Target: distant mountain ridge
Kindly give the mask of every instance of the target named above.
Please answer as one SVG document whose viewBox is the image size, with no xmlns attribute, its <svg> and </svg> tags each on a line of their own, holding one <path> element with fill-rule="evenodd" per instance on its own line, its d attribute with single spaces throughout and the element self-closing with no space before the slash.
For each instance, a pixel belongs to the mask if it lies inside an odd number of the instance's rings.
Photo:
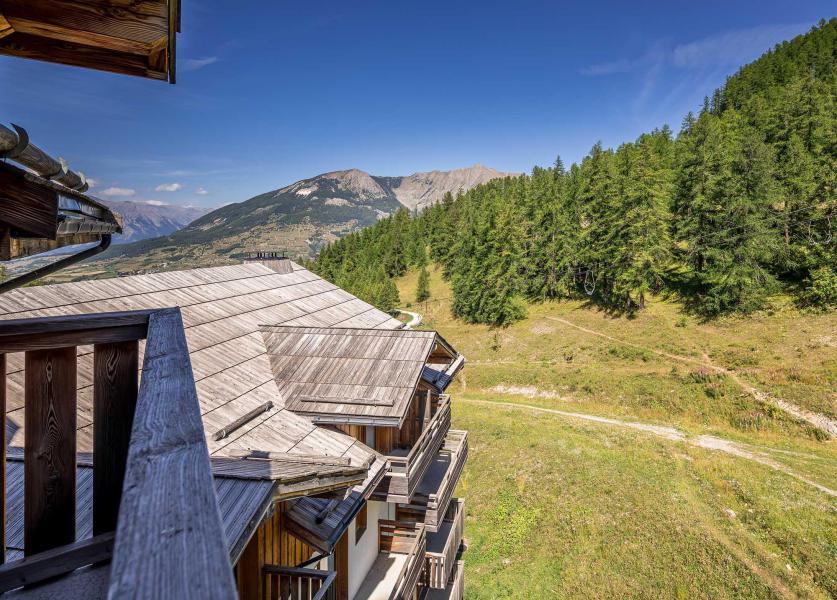
<svg viewBox="0 0 837 600">
<path fill-rule="evenodd" d="M 353 231 L 371 225 L 401 208 L 420 209 L 439 201 L 447 192 L 467 191 L 475 186 L 493 179 L 514 175 L 477 164 L 470 167 L 446 171 L 421 172 L 406 176 L 374 176 L 357 168 L 324 173 L 254 197 L 243 202 L 226 205 L 201 216 L 182 229 L 156 238 L 122 246 L 110 252 L 124 258 L 140 258 L 148 265 L 167 260 L 175 260 L 184 265 L 194 266 L 229 262 L 229 256 L 254 248 L 284 249 L 292 254 L 313 256 L 323 245 Z"/>
<path fill-rule="evenodd" d="M 168 235 L 187 225 L 210 210 L 207 208 L 175 205 L 171 204 L 150 204 L 141 202 L 106 200 L 100 200 L 121 215 L 123 219 L 123 233 L 114 237 L 114 244 L 125 244 L 145 239 Z"/>
</svg>

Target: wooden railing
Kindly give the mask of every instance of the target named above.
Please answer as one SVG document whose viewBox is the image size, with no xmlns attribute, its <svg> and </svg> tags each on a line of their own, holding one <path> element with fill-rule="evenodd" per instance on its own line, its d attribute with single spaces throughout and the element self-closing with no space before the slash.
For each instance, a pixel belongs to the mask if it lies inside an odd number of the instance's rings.
<svg viewBox="0 0 837 600">
<path fill-rule="evenodd" d="M 388 520 L 380 520 L 379 525 L 379 552 L 406 554 L 407 558 L 397 578 L 390 596 L 390 600 L 407 600 L 411 598 L 419 582 L 423 571 L 426 551 L 426 536 L 424 526 L 420 524 L 409 524 Z"/>
<path fill-rule="evenodd" d="M 235 589 L 219 512 L 189 356 L 179 308 L 156 310 L 0 321 L 0 407 L 5 415 L 6 353 L 24 352 L 24 559 L 0 566 L 0 592 L 111 559 L 108 595 L 114 597 L 234 598 Z M 76 475 L 77 347 L 93 345 L 93 538 L 76 542 Z M 141 384 L 137 382 L 140 339 L 146 339 Z M 6 442 L 2 442 L 2 460 L 5 465 Z M 0 502 L 6 482 L 0 486 Z"/>
<path fill-rule="evenodd" d="M 438 400 L 438 406 L 434 415 L 409 452 L 406 456 L 387 456 L 389 480 L 385 477 L 380 489 L 388 491 L 386 495 L 403 502 L 407 502 L 413 491 L 418 484 L 441 447 L 450 426 L 451 417 L 450 398 L 446 395 L 441 395 Z"/>
<path fill-rule="evenodd" d="M 461 560 L 457 561 L 449 583 L 447 588 L 449 591 L 447 596 L 447 600 L 461 600 L 465 597 L 464 574 L 464 561 Z"/>
<path fill-rule="evenodd" d="M 458 499 L 450 504 L 445 520 L 453 522 L 446 538 L 442 552 L 427 552 L 424 584 L 428 587 L 442 589 L 446 587 L 456 563 L 457 554 L 460 548 L 464 533 L 464 500 Z"/>
<path fill-rule="evenodd" d="M 334 582 L 336 578 L 336 572 L 302 568 L 292 568 L 266 564 L 262 568 L 264 597 L 273 600 L 335 600 L 335 593 Z"/>
<path fill-rule="evenodd" d="M 449 452 L 451 456 L 451 466 L 446 472 L 436 493 L 429 493 L 427 503 L 427 511 L 437 513 L 448 510 L 449 504 L 464 467 L 468 454 L 467 431 L 457 430 L 449 430 L 444 442 L 443 452 Z"/>
</svg>

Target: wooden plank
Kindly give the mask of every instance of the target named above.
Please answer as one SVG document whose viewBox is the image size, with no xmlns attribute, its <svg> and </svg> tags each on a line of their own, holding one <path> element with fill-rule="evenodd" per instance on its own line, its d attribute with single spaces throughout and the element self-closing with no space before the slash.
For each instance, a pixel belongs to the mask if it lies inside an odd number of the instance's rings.
<svg viewBox="0 0 837 600">
<path fill-rule="evenodd" d="M 145 338 L 150 311 L 137 311 L 74 315 L 0 321 L 0 352 L 14 352 L 71 346 L 130 341 Z"/>
<path fill-rule="evenodd" d="M 123 484 L 138 390 L 138 341 L 132 341 L 95 345 L 94 350 L 94 414 L 93 531 L 95 535 L 116 529 Z"/>
<path fill-rule="evenodd" d="M 0 53 L 18 57 L 57 63 L 161 80 L 167 80 L 167 73 L 150 69 L 147 57 L 131 53 L 99 48 L 87 45 L 49 39 L 34 35 L 16 32 L 0 40 Z"/>
<path fill-rule="evenodd" d="M 76 347 L 31 351 L 25 354 L 25 452 L 24 551 L 26 556 L 75 542 L 76 461 Z"/>
<path fill-rule="evenodd" d="M 2 526 L 0 533 L 0 564 L 5 563 L 6 534 L 5 536 L 6 512 L 6 429 L 5 423 L 6 407 L 6 354 L 0 354 L 0 413 L 4 420 L 2 428 L 0 431 L 0 462 L 2 462 L 2 466 L 0 466 L 0 523 Z"/>
<path fill-rule="evenodd" d="M 179 309 L 163 309 L 149 316 L 148 334 L 121 505 L 119 513 L 115 551 L 111 567 L 109 597 L 160 597 L 224 599 L 235 598 L 236 592 L 210 468 L 210 463 Z"/>
<path fill-rule="evenodd" d="M 64 546 L 36 554 L 17 561 L 0 566 L 0 594 L 16 588 L 40 582 L 50 578 L 70 572 L 78 568 L 110 559 L 112 554 L 114 541 L 114 532 L 109 533 L 79 541 L 68 546 Z"/>
<path fill-rule="evenodd" d="M 6 224 L 24 231 L 35 237 L 55 239 L 57 225 L 58 203 L 57 193 L 36 184 L 24 178 L 21 170 L 4 163 L 0 162 L 0 218 L 0 223 Z M 0 45 L 15 38 L 18 34 L 4 38 L 0 38 Z"/>
<path fill-rule="evenodd" d="M 337 576 L 334 585 L 334 596 L 335 600 L 349 600 L 349 594 L 348 582 L 349 574 L 349 552 L 348 541 L 349 535 L 347 530 L 342 536 L 336 545 L 335 551 L 335 569 Z"/>
<path fill-rule="evenodd" d="M 97 34 L 124 40 L 149 43 L 158 37 L 167 33 L 167 2 L 163 0 L 131 0 L 131 2 L 106 0 L 0 0 L 0 6 L 10 23 L 22 18 L 41 23 L 46 27 L 53 26 L 76 32 L 81 43 L 93 44 L 95 40 L 85 40 L 84 35 Z"/>
</svg>

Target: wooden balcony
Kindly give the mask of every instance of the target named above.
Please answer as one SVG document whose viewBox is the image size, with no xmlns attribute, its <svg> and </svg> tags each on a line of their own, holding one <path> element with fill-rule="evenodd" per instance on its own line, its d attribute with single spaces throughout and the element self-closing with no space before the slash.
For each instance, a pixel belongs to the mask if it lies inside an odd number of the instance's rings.
<svg viewBox="0 0 837 600">
<path fill-rule="evenodd" d="M 454 571 L 462 542 L 464 531 L 464 499 L 454 499 L 450 504 L 442 525 L 437 532 L 428 534 L 424 583 L 425 587 L 440 589 L 446 588 Z"/>
<path fill-rule="evenodd" d="M 453 571 L 447 584 L 444 589 L 424 588 L 425 592 L 421 600 L 462 600 L 464 597 L 464 562 L 460 560 L 455 563 Z"/>
<path fill-rule="evenodd" d="M 234 598 L 235 588 L 217 502 L 190 361 L 179 309 L 173 309 L 0 321 L 0 408 L 5 416 L 6 354 L 24 352 L 24 558 L 0 566 L 0 593 L 64 575 L 52 584 L 62 596 Z M 77 348 L 81 346 L 93 346 L 93 406 L 95 429 L 93 437 L 93 538 L 76 540 L 77 440 Z M 141 383 L 139 379 L 139 342 L 146 339 Z M 0 501 L 5 502 L 5 474 L 0 482 Z M 0 444 L 4 464 L 7 443 Z"/>
<path fill-rule="evenodd" d="M 387 455 L 388 471 L 373 495 L 374 499 L 390 502 L 409 503 L 419 484 L 424 477 L 443 444 L 450 427 L 451 413 L 449 396 L 443 394 L 439 399 L 438 407 L 434 415 L 411 449 L 403 454 Z"/>
<path fill-rule="evenodd" d="M 335 596 L 334 582 L 336 578 L 336 572 L 302 568 L 292 568 L 266 564 L 262 568 L 264 597 L 273 600 L 334 600 Z"/>
<path fill-rule="evenodd" d="M 443 445 L 414 493 L 412 502 L 397 506 L 397 518 L 408 521 L 424 523 L 428 532 L 436 532 L 441 528 L 466 461 L 468 453 L 467 431 L 457 430 L 450 430 L 445 437 Z"/>
<path fill-rule="evenodd" d="M 418 594 L 418 586 L 425 566 L 426 546 L 426 536 L 424 526 L 420 524 L 407 524 L 395 521 L 383 521 L 379 522 L 379 553 L 356 595 L 354 600 L 409 600 Z"/>
</svg>

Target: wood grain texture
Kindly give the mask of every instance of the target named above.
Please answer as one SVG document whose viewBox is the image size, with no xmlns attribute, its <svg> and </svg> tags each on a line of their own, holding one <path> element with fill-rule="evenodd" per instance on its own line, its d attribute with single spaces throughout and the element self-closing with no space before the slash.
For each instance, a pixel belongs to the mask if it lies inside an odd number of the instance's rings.
<svg viewBox="0 0 837 600">
<path fill-rule="evenodd" d="M 127 458 L 130 445 L 131 433 L 138 392 L 138 341 L 131 341 L 96 345 L 94 349 L 94 420 L 93 531 L 95 535 L 116 529 Z"/>
<path fill-rule="evenodd" d="M 114 532 L 105 534 L 33 555 L 17 561 L 0 566 L 0 594 L 24 585 L 38 583 L 47 579 L 70 572 L 78 568 L 111 559 L 114 541 Z"/>
<path fill-rule="evenodd" d="M 81 346 L 94 344 L 132 341 L 146 337 L 150 310 L 125 312 L 71 315 L 33 319 L 17 319 L 0 322 L 0 352 L 10 352 L 71 346 Z"/>
<path fill-rule="evenodd" d="M 6 439 L 5 433 L 6 429 L 4 421 L 0 434 L 0 459 L 1 463 L 0 468 L 0 521 L 3 525 L 0 535 L 0 564 L 5 563 L 6 536 L 5 534 L 6 512 Z M 6 355 L 0 352 L 0 410 L 5 422 L 6 406 Z"/>
<path fill-rule="evenodd" d="M 57 193 L 47 189 L 27 180 L 19 174 L 19 169 L 0 162 L 0 224 L 15 227 L 30 234 L 34 237 L 42 237 L 54 240 L 57 226 L 58 202 Z M 15 36 L 11 36 L 0 40 L 1 44 Z"/>
<path fill-rule="evenodd" d="M 112 563 L 109 597 L 150 597 L 218 599 L 234 598 L 236 593 L 217 501 L 211 475 L 210 465 L 181 317 L 178 308 L 158 311 L 150 316 L 141 383 L 139 392 L 117 529 L 117 540 Z"/>
<path fill-rule="evenodd" d="M 132 53 L 98 48 L 94 46 L 50 39 L 30 34 L 16 32 L 0 40 L 0 54 L 89 68 L 122 74 L 162 80 L 167 80 L 167 73 L 151 70 L 147 57 Z"/>
<path fill-rule="evenodd" d="M 0 53 L 138 76 L 174 81 L 176 34 L 179 30 L 179 0 L 134 0 L 127 2 L 116 0 L 0 0 L 0 12 L 6 19 L 0 25 Z M 161 48 L 158 42 L 162 39 L 164 44 Z"/>
<path fill-rule="evenodd" d="M 26 388 L 25 489 L 24 553 L 28 556 L 75 541 L 76 456 L 76 347 L 26 352 Z"/>
</svg>

